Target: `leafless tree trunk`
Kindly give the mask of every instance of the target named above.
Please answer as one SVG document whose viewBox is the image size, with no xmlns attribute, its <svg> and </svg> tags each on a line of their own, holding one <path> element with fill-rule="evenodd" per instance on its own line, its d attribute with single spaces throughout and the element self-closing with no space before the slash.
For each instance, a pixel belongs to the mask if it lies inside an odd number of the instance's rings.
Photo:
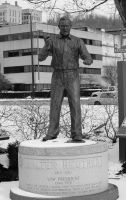
<svg viewBox="0 0 126 200">
<path fill-rule="evenodd" d="M 102 77 L 103 79 L 104 80 L 108 83 L 113 86 L 117 85 L 117 67 L 115 66 L 104 66 L 104 76 Z"/>
<path fill-rule="evenodd" d="M 124 25 L 126 28 L 126 0 L 114 0 L 115 4 L 122 19 Z"/>
</svg>

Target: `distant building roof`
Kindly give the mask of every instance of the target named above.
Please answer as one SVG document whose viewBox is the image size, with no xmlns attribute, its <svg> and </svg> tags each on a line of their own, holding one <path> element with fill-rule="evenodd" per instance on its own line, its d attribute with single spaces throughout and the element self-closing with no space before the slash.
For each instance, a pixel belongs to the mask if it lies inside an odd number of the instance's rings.
<svg viewBox="0 0 126 200">
<path fill-rule="evenodd" d="M 82 26 L 78 25 L 80 26 L 74 26 L 76 27 L 73 26 L 72 28 L 77 30 L 86 31 L 92 32 L 97 31 L 106 31 L 104 29 L 100 28 L 92 28 L 88 26 Z"/>
<path fill-rule="evenodd" d="M 125 32 L 126 32 L 126 28 L 121 29 L 123 28 L 118 28 L 116 29 L 110 29 L 104 31 L 107 33 L 109 33 L 115 35 L 121 34 L 119 33 L 123 30 Z"/>
<path fill-rule="evenodd" d="M 75 26 L 74 28 L 74 26 L 71 28 L 84 31 L 88 31 L 88 27 L 82 26 Z"/>
</svg>

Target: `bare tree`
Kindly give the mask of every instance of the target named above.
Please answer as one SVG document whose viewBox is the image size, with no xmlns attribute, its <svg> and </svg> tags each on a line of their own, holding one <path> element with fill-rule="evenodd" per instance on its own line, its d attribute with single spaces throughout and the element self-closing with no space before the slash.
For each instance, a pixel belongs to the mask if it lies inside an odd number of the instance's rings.
<svg viewBox="0 0 126 200">
<path fill-rule="evenodd" d="M 47 111 L 41 106 L 37 104 L 37 101 L 31 101 L 30 103 L 29 101 L 29 105 L 25 105 L 17 107 L 14 109 L 13 110 L 13 115 L 10 120 L 13 122 L 13 126 L 15 127 L 18 134 L 19 138 L 28 139 L 38 139 L 42 137 L 42 135 L 43 135 L 47 134 L 48 124 L 48 118 L 49 114 L 48 113 L 48 109 Z"/>
<path fill-rule="evenodd" d="M 0 91 L 9 89 L 11 85 L 11 83 L 6 79 L 4 75 L 0 73 Z"/>
<path fill-rule="evenodd" d="M 30 4 L 40 5 L 47 9 L 55 11 L 62 11 L 66 13 L 85 13 L 93 11 L 95 9 L 103 4 L 107 3 L 105 2 L 110 2 L 110 0 L 76 0 L 64 1 L 65 3 L 63 8 L 60 7 L 62 6 L 57 6 L 57 3 L 60 1 L 58 0 L 27 0 L 25 1 L 32 3 Z M 126 28 L 126 1 L 124 0 L 114 0 L 115 4 L 120 16 L 121 16 L 124 25 Z"/>
<path fill-rule="evenodd" d="M 9 123 L 10 125 L 9 121 L 10 117 L 11 119 L 12 113 L 12 108 L 9 106 L 5 106 L 7 105 L 3 106 L 0 106 L 0 136 L 9 136 L 10 134 L 9 126 L 10 128 Z"/>
<path fill-rule="evenodd" d="M 104 80 L 108 83 L 113 86 L 117 85 L 117 67 L 113 66 L 104 66 L 104 76 L 101 78 Z"/>
<path fill-rule="evenodd" d="M 38 5 L 39 4 L 43 7 L 47 9 L 58 11 L 62 11 L 66 13 L 83 13 L 81 12 L 86 13 L 92 11 L 99 6 L 100 6 L 108 1 L 109 0 L 77 0 L 63 1 L 65 2 L 63 8 L 60 7 L 62 6 L 57 6 L 59 2 L 59 0 L 25 0 L 31 3 L 32 4 Z"/>
</svg>

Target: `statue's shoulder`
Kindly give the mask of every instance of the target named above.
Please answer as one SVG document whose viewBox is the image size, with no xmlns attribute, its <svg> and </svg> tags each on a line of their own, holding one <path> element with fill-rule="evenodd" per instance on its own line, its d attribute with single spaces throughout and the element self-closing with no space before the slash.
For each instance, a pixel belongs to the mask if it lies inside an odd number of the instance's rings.
<svg viewBox="0 0 126 200">
<path fill-rule="evenodd" d="M 81 41 L 80 40 L 80 38 L 76 36 L 70 34 L 71 39 L 77 42 Z"/>
<path fill-rule="evenodd" d="M 71 34 L 70 35 L 71 39 L 74 39 L 76 40 L 79 39 L 75 36 Z"/>
</svg>

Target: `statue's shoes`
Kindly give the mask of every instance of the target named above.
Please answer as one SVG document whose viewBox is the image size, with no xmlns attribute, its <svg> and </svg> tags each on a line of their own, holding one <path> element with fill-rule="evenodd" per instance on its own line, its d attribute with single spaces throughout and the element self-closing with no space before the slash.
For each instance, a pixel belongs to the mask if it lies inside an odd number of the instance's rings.
<svg viewBox="0 0 126 200">
<path fill-rule="evenodd" d="M 84 141 L 82 136 L 76 136 L 72 138 L 71 137 L 71 142 L 78 143 L 84 143 L 86 141 Z"/>
<path fill-rule="evenodd" d="M 71 139 L 66 142 L 68 143 L 85 143 L 85 140 L 81 139 Z"/>
<path fill-rule="evenodd" d="M 50 136 L 46 135 L 42 140 L 43 141 L 52 140 L 58 138 L 55 136 Z"/>
<path fill-rule="evenodd" d="M 72 139 L 71 142 L 76 143 L 85 143 L 85 142 L 82 138 L 81 140 L 79 139 Z"/>
</svg>

